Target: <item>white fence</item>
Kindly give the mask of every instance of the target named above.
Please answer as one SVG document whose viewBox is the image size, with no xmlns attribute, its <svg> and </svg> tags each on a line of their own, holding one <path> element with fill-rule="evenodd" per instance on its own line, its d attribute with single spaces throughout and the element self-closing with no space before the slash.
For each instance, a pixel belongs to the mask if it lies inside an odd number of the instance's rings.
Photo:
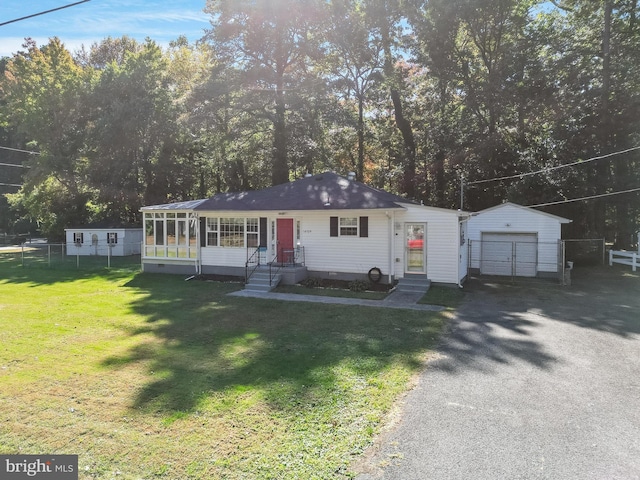
<svg viewBox="0 0 640 480">
<path fill-rule="evenodd" d="M 640 266 L 640 232 L 638 232 L 637 252 L 622 250 L 621 251 L 611 250 L 609 252 L 609 266 L 611 266 L 615 263 L 619 264 L 628 265 L 632 267 L 632 271 L 636 272 L 638 266 Z"/>
<path fill-rule="evenodd" d="M 609 266 L 611 266 L 615 263 L 619 264 L 628 265 L 632 267 L 632 271 L 636 272 L 637 267 L 640 266 L 640 252 L 619 251 L 609 250 Z"/>
</svg>

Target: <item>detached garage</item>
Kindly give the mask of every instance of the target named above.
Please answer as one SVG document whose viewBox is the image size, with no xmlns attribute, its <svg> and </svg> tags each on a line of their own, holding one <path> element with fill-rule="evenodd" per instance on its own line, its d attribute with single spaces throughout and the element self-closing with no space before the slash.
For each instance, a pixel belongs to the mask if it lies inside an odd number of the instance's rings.
<svg viewBox="0 0 640 480">
<path fill-rule="evenodd" d="M 562 268 L 558 265 L 562 262 L 561 247 L 561 225 L 572 221 L 571 220 L 508 202 L 476 213 L 468 222 L 468 230 L 470 249 L 470 267 L 473 272 L 488 275 L 531 277 L 542 276 L 555 276 Z"/>
</svg>

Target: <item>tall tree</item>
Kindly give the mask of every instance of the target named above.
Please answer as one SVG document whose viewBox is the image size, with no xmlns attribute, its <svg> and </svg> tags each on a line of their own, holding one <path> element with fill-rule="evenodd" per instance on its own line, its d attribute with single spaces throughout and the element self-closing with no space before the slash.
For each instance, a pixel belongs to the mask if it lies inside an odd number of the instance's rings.
<svg viewBox="0 0 640 480">
<path fill-rule="evenodd" d="M 120 65 L 125 61 L 126 56 L 130 53 L 134 53 L 140 51 L 142 45 L 134 39 L 125 35 L 118 38 L 108 37 L 98 42 L 94 42 L 88 49 L 83 45 L 79 51 L 75 54 L 76 61 L 81 65 L 95 69 L 100 70 L 113 63 Z"/>
<path fill-rule="evenodd" d="M 93 104 L 90 110 L 92 118 L 90 136 L 91 150 L 89 154 L 90 180 L 99 193 L 99 201 L 108 207 L 108 211 L 126 221 L 135 221 L 139 207 L 145 204 L 161 203 L 191 193 L 183 191 L 186 169 L 177 168 L 185 154 L 177 121 L 179 114 L 174 101 L 176 92 L 169 76 L 169 62 L 156 43 L 148 40 L 139 52 L 129 52 L 120 66 L 115 61 L 106 66 L 93 90 Z"/>
<path fill-rule="evenodd" d="M 567 161 L 607 154 L 638 145 L 640 128 L 637 112 L 640 107 L 640 84 L 638 77 L 640 33 L 635 20 L 640 12 L 638 2 L 605 0 L 594 2 L 579 0 L 565 0 L 557 3 L 562 9 L 562 13 L 551 12 L 549 16 L 556 34 L 549 43 L 559 88 L 555 97 L 556 123 L 553 133 L 553 140 L 560 150 L 560 158 Z M 629 245 L 631 234 L 638 226 L 639 201 L 630 201 L 630 196 L 603 197 L 586 203 L 577 203 L 567 207 L 565 215 L 575 219 L 573 228 L 592 236 L 607 236 L 623 247 Z M 636 151 L 628 154 L 590 163 L 577 171 L 573 185 L 567 187 L 573 197 L 607 194 L 637 186 L 639 179 L 637 165 L 640 157 Z"/>
<path fill-rule="evenodd" d="M 41 223 L 44 233 L 59 236 L 63 227 L 86 220 L 89 215 L 87 203 L 92 194 L 84 180 L 87 173 L 84 157 L 87 121 L 86 112 L 84 108 L 87 92 L 84 72 L 75 62 L 59 39 L 53 37 L 48 44 L 39 49 L 33 41 L 26 41 L 25 50 L 14 55 L 7 64 L 4 77 L 0 81 L 0 90 L 4 99 L 2 114 L 8 123 L 16 126 L 18 133 L 27 141 L 30 148 L 41 153 L 30 158 L 25 184 L 19 193 L 12 197 L 12 201 L 31 207 L 32 216 Z"/>
<path fill-rule="evenodd" d="M 344 96 L 345 102 L 355 101 L 357 110 L 357 158 L 355 164 L 357 178 L 361 180 L 365 178 L 364 172 L 365 156 L 365 110 L 369 93 L 383 79 L 382 68 L 385 63 L 383 55 L 383 48 L 380 42 L 376 42 L 371 33 L 362 1 L 339 0 L 332 3 L 331 17 L 332 21 L 328 36 L 328 58 L 329 76 L 333 81 L 333 85 L 340 96 Z"/>
<path fill-rule="evenodd" d="M 272 184 L 278 184 L 289 181 L 289 169 L 287 143 L 287 91 L 299 88 L 303 78 L 309 71 L 309 60 L 317 56 L 320 40 L 318 27 L 324 14 L 324 4 L 318 0 L 238 0 L 234 1 L 208 0 L 205 11 L 211 15 L 213 28 L 206 37 L 223 59 L 244 72 L 243 87 L 256 93 L 263 102 L 262 113 L 268 117 L 273 127 L 273 147 Z M 269 100 L 269 104 L 264 103 L 265 98 Z"/>
<path fill-rule="evenodd" d="M 410 116 L 404 112 L 407 94 L 402 66 L 402 53 L 408 48 L 405 43 L 404 26 L 406 22 L 405 9 L 403 2 L 396 0 L 366 0 L 366 10 L 372 33 L 376 35 L 382 49 L 384 60 L 383 70 L 391 101 L 393 105 L 393 112 L 396 126 L 402 136 L 403 142 L 402 168 L 403 174 L 401 191 L 411 198 L 416 198 L 416 145 L 413 127 L 410 120 Z"/>
</svg>

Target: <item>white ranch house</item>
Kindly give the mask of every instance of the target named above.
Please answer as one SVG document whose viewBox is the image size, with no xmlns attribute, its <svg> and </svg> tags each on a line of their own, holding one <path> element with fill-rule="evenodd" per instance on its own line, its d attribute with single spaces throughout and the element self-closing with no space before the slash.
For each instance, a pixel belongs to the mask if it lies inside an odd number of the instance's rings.
<svg viewBox="0 0 640 480">
<path fill-rule="evenodd" d="M 561 238 L 561 226 L 571 222 L 571 220 L 509 202 L 505 203 L 474 213 L 468 224 L 468 234 L 470 242 L 470 271 L 486 275 L 536 277 L 552 277 L 564 272 Z"/>
<path fill-rule="evenodd" d="M 467 274 L 467 223 L 470 213 L 420 205 L 406 199 L 330 172 L 326 172 L 262 190 L 219 194 L 207 199 L 142 207 L 145 234 L 142 261 L 144 271 L 189 274 L 211 274 L 245 276 L 248 270 L 261 265 L 279 265 L 290 272 L 282 277 L 282 283 L 294 283 L 307 276 L 348 280 L 374 278 L 381 273 L 381 281 L 390 283 L 404 277 L 421 276 L 438 283 L 461 285 Z"/>
</svg>

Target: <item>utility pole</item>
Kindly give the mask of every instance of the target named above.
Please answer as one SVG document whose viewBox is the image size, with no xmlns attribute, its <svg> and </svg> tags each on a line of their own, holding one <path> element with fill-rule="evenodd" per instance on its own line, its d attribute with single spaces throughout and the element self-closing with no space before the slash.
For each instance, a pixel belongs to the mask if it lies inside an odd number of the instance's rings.
<svg viewBox="0 0 640 480">
<path fill-rule="evenodd" d="M 461 174 L 460 193 L 460 210 L 464 210 L 463 206 L 464 198 L 464 176 L 465 175 Z"/>
</svg>

